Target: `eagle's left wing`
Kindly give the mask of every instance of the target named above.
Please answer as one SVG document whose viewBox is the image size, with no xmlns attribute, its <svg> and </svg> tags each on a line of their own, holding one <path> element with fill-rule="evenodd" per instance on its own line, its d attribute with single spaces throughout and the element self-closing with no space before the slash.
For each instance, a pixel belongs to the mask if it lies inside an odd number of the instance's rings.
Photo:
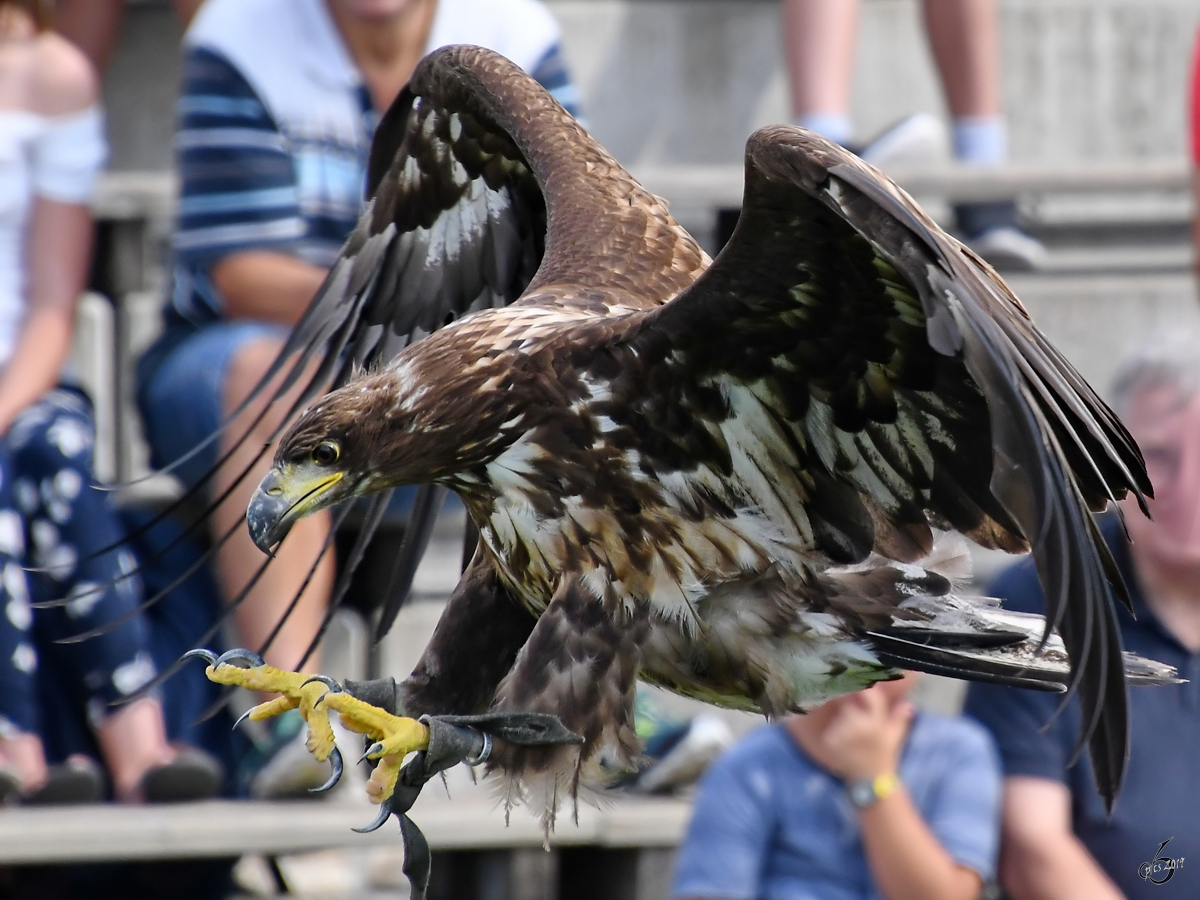
<svg viewBox="0 0 1200 900">
<path fill-rule="evenodd" d="M 258 386 L 228 421 L 269 393 L 272 404 L 298 384 L 304 384 L 286 420 L 326 388 L 343 385 L 358 371 L 383 365 L 409 343 L 470 312 L 514 302 L 530 288 L 566 282 L 619 293 L 627 303 L 644 296 L 648 305 L 669 298 L 692 281 L 710 261 L 696 243 L 669 217 L 664 204 L 637 184 L 537 82 L 504 57 L 480 47 L 456 46 L 437 50 L 419 63 L 413 77 L 378 125 L 368 166 L 368 206 L 328 276 Z M 421 487 L 377 631 L 382 635 L 394 618 L 428 540 L 443 495 L 442 488 Z M 386 508 L 387 497 L 374 497 L 349 562 L 341 576 L 326 621 L 349 586 L 349 575 Z M 212 471 L 190 490 L 182 503 L 192 503 L 208 487 Z M 221 501 L 215 498 L 193 528 Z"/>
<path fill-rule="evenodd" d="M 1126 703 L 1114 602 L 1126 599 L 1119 575 L 1089 513 L 1128 493 L 1151 493 L 1140 453 L 1120 422 L 1045 339 L 992 269 L 931 222 L 902 190 L 849 153 L 809 132 L 782 126 L 760 130 L 748 143 L 743 215 L 727 248 L 689 290 L 648 316 L 628 345 L 627 373 L 617 381 L 607 413 L 618 425 L 655 438 L 642 441 L 644 467 L 686 476 L 686 461 L 699 459 L 745 490 L 726 500 L 759 508 L 832 562 L 857 562 L 873 551 L 907 561 L 930 551 L 932 527 L 952 527 L 985 545 L 1015 551 L 1031 547 L 1047 597 L 1047 621 L 1060 631 L 1070 654 L 1099 786 L 1108 798 L 1119 787 L 1126 754 Z"/>
</svg>

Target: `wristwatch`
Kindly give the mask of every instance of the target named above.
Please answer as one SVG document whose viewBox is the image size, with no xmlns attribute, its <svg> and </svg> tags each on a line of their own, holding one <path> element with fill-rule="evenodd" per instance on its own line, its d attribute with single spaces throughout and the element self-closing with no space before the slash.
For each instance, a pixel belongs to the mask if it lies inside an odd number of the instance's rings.
<svg viewBox="0 0 1200 900">
<path fill-rule="evenodd" d="M 886 773 L 873 778 L 856 779 L 846 782 L 846 790 L 849 801 L 858 809 L 866 809 L 895 792 L 902 783 L 896 773 Z"/>
</svg>

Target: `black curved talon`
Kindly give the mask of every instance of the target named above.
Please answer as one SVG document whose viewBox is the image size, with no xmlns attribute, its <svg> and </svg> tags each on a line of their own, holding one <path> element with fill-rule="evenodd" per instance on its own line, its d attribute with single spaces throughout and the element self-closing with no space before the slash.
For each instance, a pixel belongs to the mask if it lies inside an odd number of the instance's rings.
<svg viewBox="0 0 1200 900">
<path fill-rule="evenodd" d="M 255 707 L 251 707 L 240 715 L 233 725 L 232 730 L 236 730 L 241 724 L 249 718 L 250 714 L 254 711 Z"/>
<path fill-rule="evenodd" d="M 313 704 L 314 711 L 322 703 L 327 695 L 331 693 L 340 693 L 344 691 L 341 685 L 328 676 L 322 675 L 314 675 L 307 679 L 302 685 L 303 686 L 313 683 L 321 683 L 330 688 L 316 700 Z"/>
<path fill-rule="evenodd" d="M 363 828 L 352 828 L 351 830 L 360 834 L 366 834 L 377 830 L 385 824 L 387 820 L 392 814 L 393 810 L 391 798 L 386 798 L 380 805 L 379 815 L 371 824 Z"/>
<path fill-rule="evenodd" d="M 309 789 L 311 793 L 322 793 L 331 789 L 339 782 L 343 774 L 344 768 L 343 757 L 338 748 L 334 747 L 330 754 L 329 761 L 331 765 L 331 774 L 327 782 L 320 786 Z"/>
<path fill-rule="evenodd" d="M 237 662 L 243 662 L 248 664 L 243 668 L 257 668 L 265 665 L 263 658 L 258 654 L 243 648 L 235 648 L 220 655 L 212 664 L 214 668 L 223 664 L 233 664 Z"/>
<path fill-rule="evenodd" d="M 343 692 L 343 687 L 331 677 L 324 675 L 318 674 L 310 677 L 301 685 L 302 687 L 312 683 L 321 683 L 326 685 L 332 692 L 336 693 Z"/>
<path fill-rule="evenodd" d="M 376 742 L 366 749 L 362 756 L 357 761 L 357 763 L 361 763 L 366 760 L 374 753 L 382 751 L 383 747 L 382 743 Z"/>
<path fill-rule="evenodd" d="M 181 661 L 192 658 L 198 658 L 204 660 L 208 666 L 216 666 L 218 657 L 212 651 L 201 648 L 186 651 L 181 657 Z"/>
</svg>

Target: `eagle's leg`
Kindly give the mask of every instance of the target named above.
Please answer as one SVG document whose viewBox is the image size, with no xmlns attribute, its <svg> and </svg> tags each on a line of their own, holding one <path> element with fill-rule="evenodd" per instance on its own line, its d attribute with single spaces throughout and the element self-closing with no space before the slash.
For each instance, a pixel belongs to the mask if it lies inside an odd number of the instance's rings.
<svg viewBox="0 0 1200 900">
<path fill-rule="evenodd" d="M 648 613 L 641 606 L 627 606 L 614 590 L 599 598 L 576 574 L 566 574 L 496 695 L 494 713 L 544 713 L 558 717 L 565 729 L 580 736 L 580 747 L 524 746 L 512 741 L 497 741 L 492 763 L 514 779 L 517 797 L 524 793 L 533 803 L 544 801 L 544 823 L 551 828 L 557 799 L 576 794 L 581 778 L 605 780 L 595 765 L 601 757 L 618 768 L 635 767 L 641 752 L 634 732 L 633 709 L 642 656 L 641 646 L 648 632 Z"/>
<path fill-rule="evenodd" d="M 439 619 L 431 638 L 411 674 L 400 683 L 391 677 L 361 681 L 348 680 L 341 686 L 351 694 L 390 713 L 415 717 L 476 714 L 488 710 L 501 680 L 511 669 L 518 654 L 538 620 L 499 583 L 490 556 L 478 546 Z"/>
<path fill-rule="evenodd" d="M 389 711 L 413 716 L 480 713 L 486 710 L 495 696 L 499 683 L 512 668 L 519 652 L 528 640 L 537 620 L 499 583 L 493 561 L 480 542 L 451 596 L 421 657 L 410 675 L 396 689 L 397 708 Z"/>
</svg>

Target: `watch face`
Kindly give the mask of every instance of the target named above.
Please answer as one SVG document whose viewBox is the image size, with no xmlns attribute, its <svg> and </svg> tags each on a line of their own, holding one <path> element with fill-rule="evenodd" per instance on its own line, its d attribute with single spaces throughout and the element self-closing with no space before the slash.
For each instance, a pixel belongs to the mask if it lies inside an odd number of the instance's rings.
<svg viewBox="0 0 1200 900">
<path fill-rule="evenodd" d="M 865 808 L 874 803 L 877 797 L 872 780 L 857 780 L 847 785 L 847 794 L 852 804 L 859 808 Z"/>
</svg>

